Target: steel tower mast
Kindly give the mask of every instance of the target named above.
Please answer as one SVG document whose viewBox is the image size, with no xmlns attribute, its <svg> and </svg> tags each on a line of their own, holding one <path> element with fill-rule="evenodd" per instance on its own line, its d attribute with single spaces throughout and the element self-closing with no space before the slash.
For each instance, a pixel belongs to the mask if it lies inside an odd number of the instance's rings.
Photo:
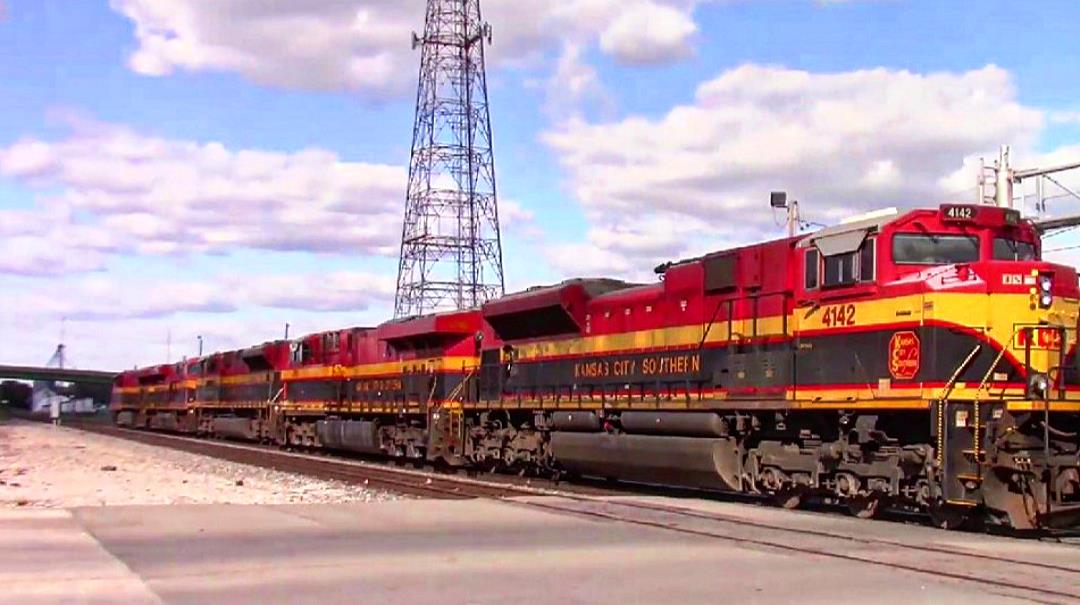
<svg viewBox="0 0 1080 605">
<path fill-rule="evenodd" d="M 438 310 L 471 308 L 504 293 L 504 283 L 483 43 L 491 44 L 491 27 L 481 19 L 479 0 L 428 0 L 424 36 L 413 35 L 413 48 L 421 47 L 421 58 L 395 305 L 395 317 L 405 317 Z"/>
</svg>

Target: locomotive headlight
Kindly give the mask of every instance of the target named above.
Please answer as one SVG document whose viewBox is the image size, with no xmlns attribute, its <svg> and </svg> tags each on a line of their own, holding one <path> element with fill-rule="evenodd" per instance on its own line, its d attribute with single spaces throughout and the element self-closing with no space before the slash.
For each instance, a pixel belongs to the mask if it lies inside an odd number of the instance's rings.
<svg viewBox="0 0 1080 605">
<path fill-rule="evenodd" d="M 1027 383 L 1026 394 L 1029 399 L 1045 399 L 1049 393 L 1050 383 L 1048 376 L 1043 373 L 1034 372 L 1030 374 Z"/>
<path fill-rule="evenodd" d="M 1041 308 L 1049 308 L 1053 301 L 1052 289 L 1053 287 L 1053 274 L 1039 274 L 1037 282 L 1038 284 L 1038 301 Z"/>
</svg>

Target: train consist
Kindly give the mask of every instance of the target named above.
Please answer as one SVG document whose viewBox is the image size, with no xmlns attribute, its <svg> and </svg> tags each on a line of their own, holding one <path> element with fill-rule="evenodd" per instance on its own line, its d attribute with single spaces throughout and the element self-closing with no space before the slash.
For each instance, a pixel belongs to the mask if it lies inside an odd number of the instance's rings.
<svg viewBox="0 0 1080 605">
<path fill-rule="evenodd" d="M 808 498 L 826 497 L 845 503 L 857 516 L 870 517 L 889 506 L 922 510 L 944 528 L 979 522 L 1018 528 L 1077 526 L 1080 521 L 1080 382 L 1075 353 L 1080 293 L 1075 269 L 1041 261 L 1040 233 L 1013 210 L 990 206 L 946 205 L 932 209 L 881 213 L 805 235 L 728 250 L 662 265 L 657 283 L 641 285 L 610 279 L 578 279 L 505 296 L 478 309 L 391 321 L 375 327 L 338 330 L 126 372 L 114 384 L 112 410 L 119 425 L 356 452 L 463 466 L 588 476 L 764 494 L 791 508 Z"/>
</svg>

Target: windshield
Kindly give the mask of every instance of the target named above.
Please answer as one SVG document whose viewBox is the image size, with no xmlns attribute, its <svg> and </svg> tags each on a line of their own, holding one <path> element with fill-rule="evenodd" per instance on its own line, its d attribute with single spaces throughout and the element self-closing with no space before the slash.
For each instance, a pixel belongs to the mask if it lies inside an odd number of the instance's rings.
<svg viewBox="0 0 1080 605">
<path fill-rule="evenodd" d="M 896 234 L 893 239 L 893 261 L 898 264 L 947 264 L 973 262 L 979 260 L 979 245 L 977 236 L 921 234 Z"/>
<path fill-rule="evenodd" d="M 1008 239 L 1009 238 L 995 238 L 993 249 L 993 260 L 1026 261 L 1037 260 L 1035 246 L 1031 243 Z"/>
</svg>

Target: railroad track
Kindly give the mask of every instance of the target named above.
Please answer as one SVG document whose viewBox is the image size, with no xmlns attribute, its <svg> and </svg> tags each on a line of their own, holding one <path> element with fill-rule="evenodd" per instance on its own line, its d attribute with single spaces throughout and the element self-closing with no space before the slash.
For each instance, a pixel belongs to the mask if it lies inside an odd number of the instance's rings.
<svg viewBox="0 0 1080 605">
<path fill-rule="evenodd" d="M 381 463 L 372 463 L 332 456 L 284 451 L 276 447 L 209 440 L 165 433 L 156 433 L 118 427 L 100 423 L 80 423 L 66 425 L 72 428 L 152 445 L 280 471 L 312 476 L 387 491 L 406 496 L 449 499 L 492 498 L 496 499 L 540 495 L 570 495 L 570 490 L 553 490 L 554 484 L 543 480 L 542 484 L 550 484 L 552 488 L 537 487 L 525 484 L 517 477 L 497 476 L 502 480 L 483 480 L 416 469 L 394 467 Z M 625 492 L 609 491 L 587 488 L 573 488 L 580 494 L 605 495 Z"/>
<path fill-rule="evenodd" d="M 850 561 L 967 583 L 974 583 L 998 593 L 1041 603 L 1080 603 L 1080 566 L 1054 564 L 900 540 L 874 537 L 863 533 L 838 533 L 749 520 L 745 517 L 646 502 L 588 499 L 570 496 L 548 501 L 530 501 L 525 505 L 548 511 L 632 524 L 733 543 L 805 555 Z M 857 522 L 873 526 L 873 521 Z"/>
<path fill-rule="evenodd" d="M 241 463 L 342 481 L 410 496 L 449 499 L 488 498 L 547 512 L 640 526 L 752 547 L 867 564 L 936 578 L 976 584 L 995 593 L 1042 603 L 1080 603 L 1080 556 L 1077 564 L 1063 565 L 920 542 L 917 534 L 938 535 L 938 531 L 921 528 L 909 539 L 886 538 L 873 535 L 884 523 L 850 520 L 856 530 L 849 532 L 820 530 L 682 506 L 631 499 L 613 499 L 598 496 L 626 495 L 626 491 L 558 489 L 475 479 L 357 461 L 286 452 L 269 447 L 213 441 L 99 425 L 82 425 L 77 428 Z M 1005 544 L 1017 542 L 975 534 L 973 540 L 998 540 Z M 801 523 L 793 511 L 791 524 Z"/>
</svg>

